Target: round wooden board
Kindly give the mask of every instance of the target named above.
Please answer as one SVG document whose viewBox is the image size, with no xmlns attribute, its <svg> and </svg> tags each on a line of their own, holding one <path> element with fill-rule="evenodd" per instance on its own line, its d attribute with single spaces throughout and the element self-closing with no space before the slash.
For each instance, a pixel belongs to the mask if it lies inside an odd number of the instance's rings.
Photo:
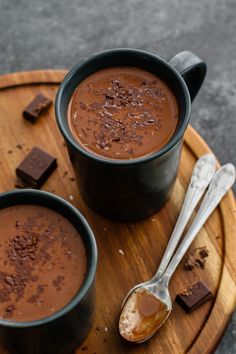
<svg viewBox="0 0 236 354">
<path fill-rule="evenodd" d="M 116 354 L 197 353 L 212 353 L 222 335 L 235 307 L 236 284 L 236 265 L 235 261 L 236 241 L 235 217 L 236 213 L 233 193 L 230 191 L 202 229 L 191 248 L 206 246 L 209 251 L 209 256 L 204 270 L 200 269 L 188 272 L 180 265 L 173 277 L 170 288 L 172 299 L 189 285 L 201 278 L 214 293 L 214 300 L 207 303 L 188 315 L 174 302 L 173 311 L 167 322 L 150 341 L 137 345 L 132 345 L 123 341 L 119 336 L 117 323 L 123 298 L 134 284 L 149 279 L 154 273 L 159 263 L 179 213 L 194 164 L 199 156 L 211 150 L 191 126 L 187 129 L 185 138 L 178 177 L 170 199 L 162 210 L 146 220 L 133 223 L 123 223 L 113 222 L 97 215 L 84 204 L 73 180 L 73 173 L 64 143 L 56 124 L 53 107 L 33 125 L 22 118 L 22 111 L 37 93 L 41 92 L 54 100 L 57 89 L 66 72 L 65 70 L 58 71 L 48 70 L 10 74 L 0 77 L 0 184 L 0 193 L 14 188 L 15 180 L 15 168 L 34 145 L 42 148 L 58 158 L 58 168 L 44 185 L 43 189 L 57 194 L 70 201 L 86 216 L 93 230 L 97 240 L 99 255 L 96 290 L 97 294 L 96 314 L 92 331 L 83 346 L 76 353 Z"/>
</svg>

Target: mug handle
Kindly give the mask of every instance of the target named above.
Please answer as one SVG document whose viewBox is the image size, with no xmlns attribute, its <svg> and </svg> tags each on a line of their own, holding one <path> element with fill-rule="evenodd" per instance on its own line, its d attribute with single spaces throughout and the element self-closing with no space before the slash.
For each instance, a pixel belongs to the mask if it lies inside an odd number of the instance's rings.
<svg viewBox="0 0 236 354">
<path fill-rule="evenodd" d="M 188 88 L 190 95 L 191 101 L 193 101 L 197 94 L 204 80 L 206 74 L 207 68 L 206 63 L 201 60 L 198 56 L 193 53 L 189 51 L 184 51 L 176 54 L 176 55 L 167 61 L 180 73 L 184 80 Z"/>
</svg>

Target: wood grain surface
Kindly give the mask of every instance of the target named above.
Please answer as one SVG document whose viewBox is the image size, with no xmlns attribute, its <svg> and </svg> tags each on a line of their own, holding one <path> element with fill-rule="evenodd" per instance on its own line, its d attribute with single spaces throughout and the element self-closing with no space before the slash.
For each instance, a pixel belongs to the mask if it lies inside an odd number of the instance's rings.
<svg viewBox="0 0 236 354">
<path fill-rule="evenodd" d="M 93 328 L 85 343 L 76 353 L 95 354 L 126 354 L 189 353 L 204 354 L 213 352 L 226 327 L 235 307 L 236 285 L 236 231 L 235 224 L 236 213 L 234 195 L 230 191 L 199 233 L 191 248 L 206 246 L 209 252 L 205 268 L 187 272 L 183 268 L 183 263 L 179 266 L 172 279 L 170 286 L 170 292 L 172 299 L 189 285 L 200 279 L 204 281 L 215 295 L 213 301 L 208 302 L 190 314 L 186 314 L 174 301 L 173 311 L 166 323 L 150 341 L 139 345 L 132 345 L 123 341 L 118 334 L 118 319 L 122 301 L 129 289 L 139 282 L 149 279 L 155 272 L 162 256 L 178 216 L 193 168 L 198 157 L 210 151 L 207 145 L 192 127 L 188 127 L 185 137 L 178 177 L 170 199 L 162 210 L 151 217 L 140 222 L 124 223 L 113 222 L 97 215 L 85 205 L 73 179 L 73 173 L 63 139 L 56 124 L 53 107 L 33 125 L 22 118 L 22 111 L 35 95 L 41 92 L 54 100 L 57 89 L 66 72 L 63 70 L 59 71 L 47 70 L 11 74 L 0 77 L 0 193 L 15 188 L 15 168 L 33 146 L 40 147 L 58 158 L 58 167 L 41 189 L 58 194 L 72 203 L 85 215 L 93 230 L 98 244 L 99 258 L 96 287 L 97 297 L 96 311 Z"/>
</svg>

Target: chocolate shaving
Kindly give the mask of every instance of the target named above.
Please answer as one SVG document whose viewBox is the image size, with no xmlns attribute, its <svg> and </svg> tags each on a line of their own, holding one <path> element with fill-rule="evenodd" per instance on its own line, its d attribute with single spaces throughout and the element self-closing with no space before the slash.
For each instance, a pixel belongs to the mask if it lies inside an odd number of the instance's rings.
<svg viewBox="0 0 236 354">
<path fill-rule="evenodd" d="M 143 113 L 144 99 L 146 99 L 148 103 L 150 99 L 155 99 L 156 106 L 158 106 L 162 100 L 166 98 L 163 90 L 155 86 L 158 81 L 155 80 L 148 82 L 144 80 L 139 86 L 130 86 L 116 79 L 111 79 L 109 87 L 102 89 L 93 90 L 93 92 L 99 96 L 98 99 L 90 103 L 88 108 L 83 102 L 78 102 L 81 109 L 95 112 L 99 119 L 91 117 L 88 123 L 93 124 L 92 131 L 96 126 L 93 144 L 99 149 L 106 150 L 110 150 L 113 144 L 125 144 L 134 143 L 138 145 L 142 145 L 142 140 L 143 130 L 152 125 L 153 131 L 159 131 L 161 127 L 160 119 L 154 114 L 152 108 L 146 109 Z M 115 113 L 124 108 L 130 109 L 127 114 L 129 121 L 121 119 L 117 120 Z M 125 150 L 131 157 L 134 153 L 134 149 L 128 148 L 130 149 Z M 86 138 L 91 135 L 81 128 L 84 137 Z M 125 127 L 128 123 L 128 128 Z"/>
<path fill-rule="evenodd" d="M 49 237 L 45 237 L 44 233 L 38 233 L 32 230 L 36 225 L 34 218 L 29 218 L 27 223 L 21 224 L 18 220 L 16 223 L 16 230 L 17 234 L 14 238 L 10 240 L 6 252 L 8 261 L 14 270 L 12 274 L 7 274 L 1 271 L 0 272 L 0 284 L 3 286 L 0 290 L 0 302 L 5 302 L 10 300 L 12 294 L 16 294 L 16 301 L 23 297 L 26 287 L 29 282 L 34 282 L 38 280 L 38 277 L 32 274 L 34 269 L 34 265 L 40 262 L 43 264 L 49 260 L 51 256 L 48 252 L 49 247 L 54 241 Z M 42 290 L 39 287 L 39 292 Z"/>
<path fill-rule="evenodd" d="M 16 309 L 14 305 L 10 305 L 8 306 L 4 309 L 5 313 L 3 316 L 5 319 L 10 318 L 13 316 L 13 313 L 15 309 Z"/>
</svg>

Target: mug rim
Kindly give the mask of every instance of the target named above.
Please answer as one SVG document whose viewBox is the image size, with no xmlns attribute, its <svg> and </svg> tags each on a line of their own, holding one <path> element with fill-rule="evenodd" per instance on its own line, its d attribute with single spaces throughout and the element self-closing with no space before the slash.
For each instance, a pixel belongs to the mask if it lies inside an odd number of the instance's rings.
<svg viewBox="0 0 236 354">
<path fill-rule="evenodd" d="M 59 310 L 51 315 L 37 320 L 29 321 L 14 321 L 2 319 L 0 317 L 0 326 L 4 326 L 9 328 L 30 328 L 48 324 L 51 322 L 61 318 L 75 308 L 84 298 L 91 287 L 95 278 L 97 266 L 97 257 L 98 259 L 96 240 L 91 228 L 87 221 L 80 211 L 75 207 L 67 201 L 61 197 L 50 192 L 32 189 L 23 189 L 19 190 L 13 190 L 6 192 L 0 194 L 0 202 L 2 198 L 8 198 L 8 196 L 14 197 L 16 195 L 27 196 L 32 196 L 32 204 L 45 206 L 45 207 L 54 210 L 50 206 L 46 206 L 43 204 L 39 204 L 38 201 L 41 197 L 43 201 L 53 199 L 56 203 L 60 204 L 65 208 L 69 210 L 74 214 L 75 218 L 79 219 L 86 231 L 89 238 L 89 245 L 91 249 L 92 256 L 91 257 L 91 264 L 88 270 L 88 274 L 85 279 L 81 288 L 79 288 L 78 292 L 72 299 L 72 300 Z M 25 204 L 16 201 L 10 205 Z M 33 198 L 34 196 L 38 198 L 34 204 Z M 3 208 L 1 204 L 0 209 L 3 209 L 8 206 L 3 206 Z M 60 214 L 57 210 L 56 212 Z"/>
<path fill-rule="evenodd" d="M 57 92 L 55 102 L 55 113 L 58 126 L 66 142 L 78 152 L 85 157 L 104 164 L 120 166 L 126 166 L 136 165 L 150 161 L 162 156 L 173 148 L 179 141 L 182 137 L 189 123 L 191 110 L 191 101 L 189 91 L 183 78 L 179 72 L 166 60 L 155 54 L 143 50 L 131 48 L 115 48 L 113 49 L 109 49 L 95 53 L 89 57 L 83 59 L 68 72 L 61 83 Z M 100 57 L 112 54 L 120 53 L 122 52 L 127 54 L 130 53 L 135 53 L 138 55 L 144 55 L 160 62 L 173 72 L 179 81 L 182 87 L 185 100 L 185 104 L 186 110 L 184 119 L 178 132 L 161 149 L 153 153 L 132 159 L 110 159 L 99 155 L 84 149 L 80 144 L 75 141 L 72 134 L 68 133 L 63 119 L 60 107 L 61 107 L 63 94 L 66 88 L 69 84 L 74 75 L 95 60 Z"/>
</svg>

